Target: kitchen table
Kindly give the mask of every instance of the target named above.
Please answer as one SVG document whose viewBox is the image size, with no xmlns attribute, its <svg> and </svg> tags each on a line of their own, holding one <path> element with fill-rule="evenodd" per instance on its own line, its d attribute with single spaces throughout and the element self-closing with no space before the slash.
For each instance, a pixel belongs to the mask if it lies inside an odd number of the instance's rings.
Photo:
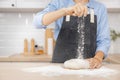
<svg viewBox="0 0 120 80">
<path fill-rule="evenodd" d="M 111 72 L 108 73 L 112 75 L 110 75 L 104 74 L 104 69 L 100 75 L 95 75 L 95 73 L 92 75 L 86 75 L 79 73 L 81 74 L 78 74 L 73 71 L 75 73 L 73 74 L 68 74 L 70 73 L 64 74 L 67 72 L 64 72 L 62 68 L 63 68 L 63 64 L 52 63 L 48 62 L 43 62 L 45 63 L 41 62 L 0 62 L 0 80 L 120 80 L 120 64 L 105 63 L 102 65 L 108 69 L 105 70 L 110 69 L 117 71 L 118 72 L 114 74 Z M 60 74 L 56 73 L 60 70 L 61 74 L 59 73 Z M 54 66 L 59 66 L 59 68 L 58 69 Z M 65 70 L 69 72 L 71 70 Z M 57 71 L 55 74 L 55 70 Z M 102 75 L 104 76 L 99 76 Z M 49 66 L 49 70 L 48 68 Z M 48 70 L 48 74 L 47 72 Z M 83 71 L 82 73 L 84 73 Z M 50 71 L 52 72 L 49 72 Z"/>
</svg>

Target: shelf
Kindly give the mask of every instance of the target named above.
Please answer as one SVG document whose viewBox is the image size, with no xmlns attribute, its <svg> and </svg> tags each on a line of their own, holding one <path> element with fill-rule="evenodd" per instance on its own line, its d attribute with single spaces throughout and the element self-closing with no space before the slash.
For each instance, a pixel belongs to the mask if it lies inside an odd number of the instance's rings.
<svg viewBox="0 0 120 80">
<path fill-rule="evenodd" d="M 44 9 L 42 8 L 0 8 L 0 12 L 35 12 L 35 13 L 40 11 Z"/>
<path fill-rule="evenodd" d="M 120 8 L 108 8 L 108 12 L 111 12 L 120 13 Z"/>
<path fill-rule="evenodd" d="M 16 54 L 18 55 L 14 55 L 7 57 L 0 57 L 0 62 L 51 62 L 52 56 L 46 55 L 48 54 L 38 55 L 33 55 L 25 56 L 21 54 L 20 55 Z"/>
<path fill-rule="evenodd" d="M 36 13 L 43 10 L 45 8 L 0 8 L 0 12 L 35 12 Z M 120 12 L 120 8 L 107 8 L 108 12 Z"/>
</svg>

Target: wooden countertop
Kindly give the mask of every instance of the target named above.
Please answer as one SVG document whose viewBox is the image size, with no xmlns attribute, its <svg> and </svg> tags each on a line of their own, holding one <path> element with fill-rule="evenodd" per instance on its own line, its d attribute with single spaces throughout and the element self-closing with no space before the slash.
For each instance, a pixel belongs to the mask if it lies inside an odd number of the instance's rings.
<svg viewBox="0 0 120 80">
<path fill-rule="evenodd" d="M 16 54 L 18 55 L 14 55 L 7 57 L 0 57 L 0 62 L 51 62 L 52 56 L 46 54 L 38 55 L 25 55 L 27 56 L 20 54 Z M 120 64 L 120 54 L 109 54 L 108 57 L 103 61 L 110 63 Z"/>
<path fill-rule="evenodd" d="M 104 77 L 100 77 L 98 74 L 98 76 L 82 75 L 67 75 L 51 76 L 44 76 L 40 74 L 42 73 L 38 72 L 26 72 L 22 71 L 23 69 L 28 68 L 35 68 L 35 67 L 37 68 L 43 66 L 48 66 L 52 65 L 57 66 L 59 65 L 60 66 L 64 65 L 62 64 L 49 63 L 45 62 L 47 63 L 35 62 L 0 62 L 0 80 L 119 80 L 120 78 L 120 64 L 111 64 L 105 63 L 104 66 L 108 68 L 113 69 L 118 71 L 118 73 L 114 75 L 113 74 L 110 76 Z M 55 73 L 50 73 L 53 74 Z M 105 75 L 107 74 L 102 74 Z"/>
<path fill-rule="evenodd" d="M 52 58 L 52 56 L 46 54 L 38 55 L 28 55 L 18 54 L 16 55 L 12 55 L 8 57 L 0 57 L 0 62 L 50 62 Z"/>
</svg>

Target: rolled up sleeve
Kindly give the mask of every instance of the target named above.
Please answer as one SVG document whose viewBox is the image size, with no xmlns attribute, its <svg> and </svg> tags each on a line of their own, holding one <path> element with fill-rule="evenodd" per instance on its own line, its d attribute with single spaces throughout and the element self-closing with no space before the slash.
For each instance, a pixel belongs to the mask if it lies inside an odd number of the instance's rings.
<svg viewBox="0 0 120 80">
<path fill-rule="evenodd" d="M 100 19 L 98 23 L 98 27 L 97 40 L 97 46 L 96 53 L 98 51 L 102 51 L 104 54 L 104 58 L 106 58 L 108 54 L 108 52 L 110 45 L 110 32 L 108 22 L 107 11 L 105 6 L 103 6 L 101 12 L 101 14 Z"/>
<path fill-rule="evenodd" d="M 37 28 L 46 28 L 45 24 L 44 26 L 42 22 L 43 17 L 46 13 L 54 11 L 58 9 L 58 0 L 52 0 L 43 11 L 37 13 L 34 18 L 33 21 L 33 25 Z"/>
</svg>

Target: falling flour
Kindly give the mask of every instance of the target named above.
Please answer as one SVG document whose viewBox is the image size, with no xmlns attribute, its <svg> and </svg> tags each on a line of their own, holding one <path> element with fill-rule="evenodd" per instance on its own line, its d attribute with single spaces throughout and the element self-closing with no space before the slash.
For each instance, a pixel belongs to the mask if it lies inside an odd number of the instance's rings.
<svg viewBox="0 0 120 80">
<path fill-rule="evenodd" d="M 39 67 L 29 68 L 25 68 L 21 70 L 25 72 L 30 72 L 39 73 L 44 76 L 50 76 L 51 77 L 65 75 L 80 75 L 80 76 L 84 75 L 88 75 L 93 76 L 98 75 L 102 77 L 106 77 L 117 73 L 117 71 L 109 68 L 105 67 L 104 66 L 99 69 L 95 69 L 93 70 L 89 69 L 85 69 L 75 70 L 66 69 L 59 65 L 58 67 L 58 65 L 56 66 L 50 65 L 52 66 L 45 66 Z"/>
</svg>

